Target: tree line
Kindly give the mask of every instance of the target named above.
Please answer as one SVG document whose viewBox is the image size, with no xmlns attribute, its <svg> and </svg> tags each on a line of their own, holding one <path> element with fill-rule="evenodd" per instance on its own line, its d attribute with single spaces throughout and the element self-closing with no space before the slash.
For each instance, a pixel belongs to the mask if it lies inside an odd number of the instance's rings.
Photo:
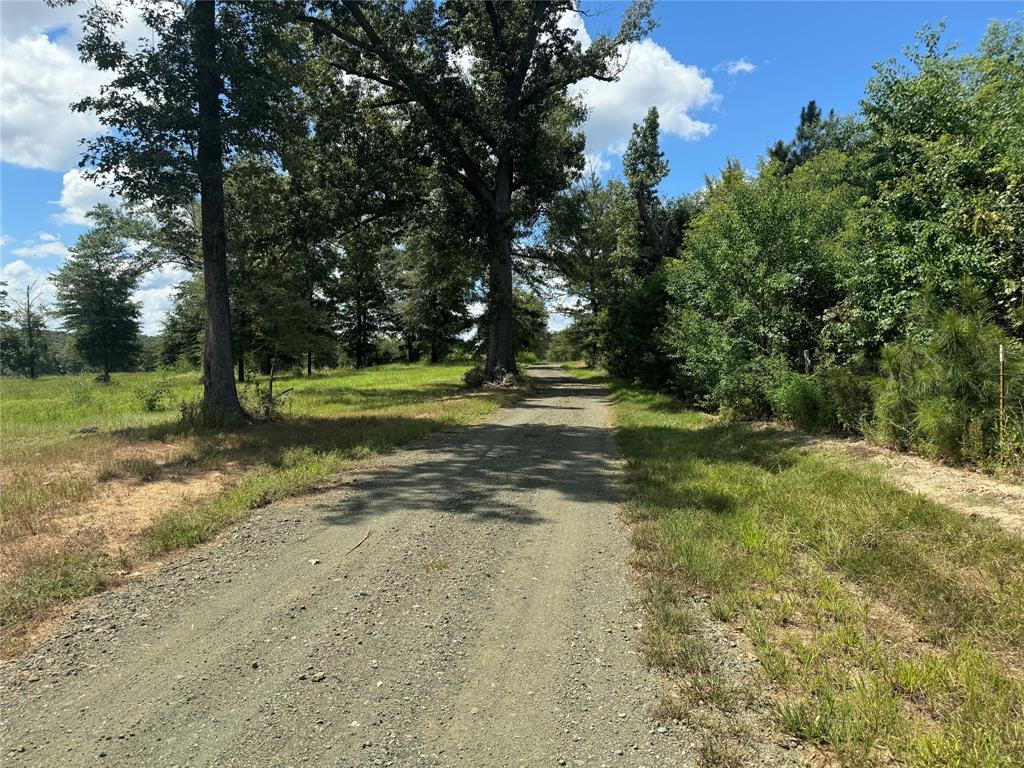
<svg viewBox="0 0 1024 768">
<path fill-rule="evenodd" d="M 988 460 L 1023 442 L 1020 381 L 1024 261 L 1022 169 L 1024 162 L 1021 22 L 993 23 L 977 51 L 963 56 L 943 46 L 941 29 L 926 28 L 905 58 L 877 64 L 857 116 L 826 115 L 813 100 L 801 110 L 793 137 L 773 143 L 752 172 L 732 160 L 696 193 L 668 199 L 659 191 L 670 170 L 659 147 L 659 116 L 653 107 L 627 142 L 621 179 L 584 178 L 583 108 L 569 87 L 586 79 L 615 80 L 628 47 L 652 29 L 650 2 L 636 2 L 623 13 L 619 30 L 583 46 L 565 22 L 574 2 L 286 2 L 134 0 L 150 36 L 130 44 L 119 38 L 124 6 L 93 5 L 82 12 L 81 57 L 109 74 L 108 83 L 73 107 L 96 113 L 109 132 L 86 142 L 82 167 L 125 200 L 122 210 L 95 210 L 96 227 L 77 244 L 56 287 L 65 318 L 87 311 L 72 299 L 91 269 L 105 269 L 121 293 L 148 268 L 171 262 L 191 269 L 164 327 L 163 361 L 183 359 L 204 368 L 204 417 L 215 425 L 243 418 L 234 384 L 248 369 L 327 363 L 339 347 L 355 366 L 379 361 L 382 336 L 406 359 L 439 360 L 471 334 L 490 380 L 517 370 L 516 355 L 542 337 L 544 302 L 559 287 L 574 321 L 557 345 L 619 375 L 737 418 L 782 417 L 812 429 L 877 432 L 888 442 L 958 459 Z M 1009 362 L 1009 404 L 998 409 L 998 347 Z M 128 300 L 119 338 L 138 325 Z"/>
<path fill-rule="evenodd" d="M 562 196 L 548 227 L 548 246 L 571 276 L 570 291 L 579 298 L 570 335 L 580 353 L 615 373 L 738 419 L 781 417 L 813 430 L 874 432 L 886 442 L 955 460 L 1024 462 L 1024 148 L 1024 26 L 993 22 L 975 54 L 959 55 L 942 43 L 941 28 L 924 28 L 902 64 L 892 60 L 876 65 L 857 116 L 825 115 L 813 100 L 802 109 L 794 136 L 769 146 L 753 173 L 732 160 L 696 194 L 665 200 L 656 191 L 669 170 L 658 147 L 658 115 L 654 108 L 635 130 L 624 159 L 625 182 L 592 180 Z M 1004 405 L 999 411 L 1000 345 L 1004 355 Z"/>
<path fill-rule="evenodd" d="M 516 370 L 517 306 L 541 267 L 528 243 L 546 203 L 577 180 L 583 165 L 582 105 L 568 95 L 570 86 L 588 78 L 614 80 L 624 64 L 623 49 L 651 30 L 650 1 L 640 0 L 625 10 L 616 34 L 598 36 L 584 48 L 562 18 L 576 10 L 573 2 L 385 2 L 370 4 L 340 0 L 289 2 L 135 0 L 130 3 L 148 30 L 144 39 L 125 41 L 120 36 L 127 4 L 87 6 L 82 13 L 81 58 L 108 75 L 107 83 L 72 106 L 97 115 L 107 132 L 86 142 L 81 166 L 124 200 L 130 216 L 148 228 L 147 255 L 155 260 L 195 265 L 197 277 L 182 289 L 175 322 L 201 316 L 204 420 L 218 425 L 243 420 L 234 382 L 244 358 L 304 353 L 310 366 L 331 324 L 342 316 L 341 332 L 354 359 L 368 359 L 367 335 L 381 327 L 383 314 L 403 314 L 407 345 L 439 356 L 465 319 L 456 304 L 467 283 L 483 294 L 485 376 L 493 380 Z M 399 272 L 416 285 L 396 304 L 391 292 Z M 193 344 L 191 332 L 181 333 L 182 345 Z"/>
</svg>

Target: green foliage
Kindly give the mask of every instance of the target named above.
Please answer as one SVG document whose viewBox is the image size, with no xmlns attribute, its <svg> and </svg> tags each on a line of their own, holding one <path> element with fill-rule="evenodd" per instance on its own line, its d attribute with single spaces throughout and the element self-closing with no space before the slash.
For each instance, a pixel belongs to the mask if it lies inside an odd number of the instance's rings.
<svg viewBox="0 0 1024 768">
<path fill-rule="evenodd" d="M 632 278 L 615 292 L 607 310 L 599 317 L 603 333 L 602 360 L 610 372 L 648 387 L 660 388 L 667 379 L 669 368 L 661 346 L 661 334 L 665 319 L 667 299 L 665 269 L 660 268 L 642 278 Z"/>
<path fill-rule="evenodd" d="M 809 375 L 784 369 L 777 372 L 775 382 L 768 394 L 772 416 L 810 433 L 834 432 L 856 434 L 865 430 L 872 413 L 873 403 L 870 378 L 859 374 L 847 367 L 831 367 Z"/>
<path fill-rule="evenodd" d="M 750 360 L 737 359 L 735 366 L 727 366 L 709 394 L 709 401 L 714 403 L 720 408 L 725 421 L 740 421 L 767 418 L 772 414 L 771 404 L 772 396 L 777 382 L 786 371 L 785 363 L 777 358 L 759 357 Z"/>
<path fill-rule="evenodd" d="M 186 370 L 201 367 L 205 334 L 205 310 L 203 294 L 204 288 L 201 274 L 196 274 L 178 284 L 175 290 L 171 308 L 164 319 L 161 331 L 160 363 L 165 366 L 180 366 Z"/>
<path fill-rule="evenodd" d="M 853 434 L 864 433 L 871 417 L 874 404 L 872 389 L 872 376 L 857 370 L 851 366 L 837 366 L 824 368 L 815 374 L 819 380 L 829 408 L 829 423 L 827 430 Z"/>
<path fill-rule="evenodd" d="M 824 151 L 831 150 L 850 152 L 860 137 L 858 126 L 851 120 L 840 119 L 831 109 L 827 117 L 823 119 L 821 110 L 813 98 L 806 106 L 801 108 L 800 117 L 794 139 L 788 143 L 780 139 L 767 151 L 767 157 L 778 164 L 778 169 L 784 173 L 790 173 L 797 167 Z"/>
<path fill-rule="evenodd" d="M 482 366 L 477 365 L 467 370 L 463 377 L 463 381 L 466 387 L 473 389 L 478 389 L 482 387 L 486 381 L 486 372 Z"/>
<path fill-rule="evenodd" d="M 150 413 L 162 410 L 168 407 L 172 390 L 172 382 L 167 372 L 161 371 L 156 377 L 148 379 L 134 389 L 136 397 L 143 410 Z"/>
<path fill-rule="evenodd" d="M 849 183 L 850 159 L 838 153 L 828 151 L 786 175 L 768 174 L 749 180 L 736 165 L 728 165 L 719 180 L 708 183 L 704 210 L 692 220 L 682 254 L 668 266 L 669 305 L 665 345 L 677 390 L 697 403 L 713 407 L 724 404 L 723 397 L 737 401 L 743 380 L 758 375 L 752 361 L 769 357 L 802 368 L 804 350 L 818 350 L 827 310 L 840 298 L 839 260 L 834 239 L 843 226 L 855 194 Z M 760 416 L 765 404 L 748 386 L 749 403 L 730 407 L 751 408 Z"/>
<path fill-rule="evenodd" d="M 516 288 L 513 293 L 513 304 L 514 308 L 512 337 L 514 347 L 518 354 L 532 353 L 537 359 L 544 355 L 548 339 L 547 325 L 548 321 L 548 312 L 543 302 L 536 294 L 521 288 Z M 482 313 L 477 322 L 477 349 L 482 352 L 487 351 L 490 329 L 490 307 Z"/>
<path fill-rule="evenodd" d="M 547 349 L 546 359 L 550 361 L 567 362 L 579 360 L 584 357 L 584 347 L 573 333 L 574 327 L 551 332 Z"/>
<path fill-rule="evenodd" d="M 813 433 L 829 431 L 834 427 L 828 403 L 820 381 L 812 376 L 796 373 L 787 370 L 782 375 L 769 394 L 772 413 L 778 418 L 794 424 L 804 431 Z"/>
<path fill-rule="evenodd" d="M 27 287 L 23 296 L 17 299 L 10 297 L 5 289 L 0 289 L 0 373 L 8 375 L 13 373 L 33 378 L 41 374 L 54 372 L 54 361 L 50 352 L 44 318 L 47 308 L 40 303 L 40 293 L 34 283 Z"/>
<path fill-rule="evenodd" d="M 602 316 L 606 316 L 617 282 L 614 268 L 618 234 L 618 220 L 615 215 L 616 197 L 625 193 L 620 183 L 602 184 L 596 174 L 591 174 L 585 181 L 554 200 L 548 212 L 545 245 L 550 259 L 566 282 L 565 291 L 578 299 L 576 306 L 566 308 L 573 320 L 571 336 L 580 351 L 568 360 L 584 357 L 590 365 L 596 365 L 602 357 L 605 344 Z"/>
<path fill-rule="evenodd" d="M 916 327 L 923 328 L 923 338 L 910 337 L 887 346 L 883 352 L 882 377 L 877 386 L 873 432 L 883 441 L 900 448 L 912 448 L 952 461 L 986 464 L 1015 457 L 1018 464 L 1024 447 L 999 440 L 999 345 L 1003 346 L 1007 362 L 1009 433 L 1020 430 L 1017 420 L 1024 409 L 1024 393 L 1016 382 L 1024 376 L 1024 349 L 994 322 L 979 289 L 972 283 L 964 284 L 956 307 L 943 307 L 931 293 L 918 302 Z"/>
<path fill-rule="evenodd" d="M 665 262 L 676 255 L 687 226 L 700 205 L 692 198 L 664 200 L 656 189 L 669 170 L 659 145 L 659 115 L 652 107 L 641 124 L 635 124 L 623 161 L 627 184 L 615 180 L 603 186 L 596 177 L 557 199 L 548 216 L 547 239 L 550 260 L 566 279 L 568 291 L 582 300 L 568 312 L 574 317 L 570 335 L 590 365 L 602 364 L 617 375 L 654 387 L 663 387 L 670 377 L 662 343 L 667 301 Z"/>
<path fill-rule="evenodd" d="M 260 422 L 277 421 L 283 418 L 287 404 L 288 393 L 279 394 L 275 395 L 270 388 L 270 382 L 263 383 L 256 379 L 249 379 L 241 388 L 239 394 L 243 409 L 250 418 Z"/>
<path fill-rule="evenodd" d="M 385 332 L 394 328 L 397 322 L 394 303 L 387 277 L 397 270 L 397 254 L 386 230 L 368 228 L 358 231 L 345 239 L 342 252 L 339 256 L 336 278 L 330 290 L 337 307 L 337 320 L 340 330 L 340 339 L 344 349 L 358 369 L 378 361 L 375 356 L 376 342 Z"/>
<path fill-rule="evenodd" d="M 402 270 L 396 292 L 401 332 L 415 351 L 408 361 L 413 362 L 424 353 L 432 364 L 441 362 L 456 345 L 461 334 L 473 327 L 468 307 L 474 297 L 475 255 L 460 232 L 448 240 L 445 236 L 445 207 L 439 204 L 422 213 L 424 217 L 432 215 L 434 220 L 423 220 L 423 227 L 406 235 L 403 248 L 398 258 Z"/>
<path fill-rule="evenodd" d="M 598 35 L 585 47 L 564 19 L 578 10 L 572 2 L 562 0 L 551 3 L 392 2 L 365 4 L 332 1 L 314 4 L 307 19 L 315 33 L 333 82 L 336 69 L 375 83 L 374 99 L 393 105 L 392 113 L 428 165 L 437 164 L 440 174 L 460 185 L 487 252 L 487 300 L 491 322 L 486 365 L 490 378 L 496 378 L 498 368 L 515 370 L 512 313 L 513 273 L 521 260 L 513 246 L 536 221 L 542 206 L 572 183 L 583 168 L 584 139 L 578 129 L 587 115 L 581 102 L 569 96 L 570 86 L 588 78 L 615 79 L 622 49 L 644 37 L 652 27 L 649 0 L 635 2 L 623 12 L 616 35 Z"/>
<path fill-rule="evenodd" d="M 614 336 L 654 338 L 671 365 L 671 386 L 692 403 L 723 410 L 731 418 L 779 417 L 812 431 L 868 431 L 888 443 L 959 461 L 1018 463 L 1018 449 L 996 439 L 993 368 L 998 340 L 1015 349 L 1024 297 L 1024 206 L 1019 128 L 1024 37 L 1020 22 L 993 23 L 976 54 L 956 57 L 940 46 L 940 31 L 924 29 L 906 67 L 893 61 L 879 65 L 867 88 L 862 125 L 822 114 L 813 100 L 803 109 L 795 140 L 772 147 L 756 176 L 749 177 L 733 162 L 701 195 L 701 209 L 690 223 L 681 252 L 667 267 L 667 308 L 663 325 L 657 319 L 639 333 L 623 334 L 621 322 L 602 340 L 614 350 Z M 638 306 L 627 297 L 620 304 L 624 312 L 650 312 L 654 302 L 646 296 Z M 973 298 L 955 311 L 965 277 L 973 281 Z M 621 362 L 609 354 L 609 367 L 632 378 Z M 884 377 L 872 393 L 867 380 L 880 369 Z M 1017 434 L 1016 416 L 1010 416 L 1004 435 Z M 927 290 L 930 311 L 914 310 Z M 801 374 L 809 355 L 815 374 Z"/>
<path fill-rule="evenodd" d="M 1021 306 L 1024 301 L 1024 166 L 1021 162 L 1020 135 L 1024 38 L 1020 21 L 992 24 L 976 55 L 955 56 L 941 45 L 941 29 L 926 28 L 918 37 L 918 47 L 909 50 L 909 68 L 891 61 L 878 65 L 863 102 L 868 132 L 863 152 L 872 204 L 861 207 L 847 232 L 846 297 L 836 311 L 838 347 L 847 355 L 863 350 L 875 356 L 884 344 L 900 337 L 916 319 L 912 310 L 915 298 L 928 285 L 940 302 L 954 302 L 962 280 L 969 276 L 992 302 L 993 320 L 1018 334 L 1022 328 Z"/>
<path fill-rule="evenodd" d="M 126 233 L 120 228 L 112 210 L 105 206 L 100 206 L 89 213 L 96 226 L 79 237 L 68 258 L 53 278 L 57 298 L 56 306 L 66 328 L 74 334 L 74 349 L 87 363 L 100 369 L 105 381 L 112 370 L 126 370 L 132 367 L 140 351 L 140 307 L 131 298 L 140 281 L 140 273 L 132 257 Z"/>
</svg>

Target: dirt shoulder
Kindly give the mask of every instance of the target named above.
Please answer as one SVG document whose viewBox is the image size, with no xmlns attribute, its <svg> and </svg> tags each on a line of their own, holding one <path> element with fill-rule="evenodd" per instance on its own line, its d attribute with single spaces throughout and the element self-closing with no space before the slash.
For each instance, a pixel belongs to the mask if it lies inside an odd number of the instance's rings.
<svg viewBox="0 0 1024 768">
<path fill-rule="evenodd" d="M 946 465 L 915 455 L 897 452 L 859 440 L 808 437 L 802 443 L 807 447 L 871 463 L 879 467 L 885 480 L 907 491 L 921 494 L 968 516 L 991 519 L 1004 529 L 1017 535 L 1024 536 L 1024 485 L 1003 481 L 976 471 Z"/>
</svg>

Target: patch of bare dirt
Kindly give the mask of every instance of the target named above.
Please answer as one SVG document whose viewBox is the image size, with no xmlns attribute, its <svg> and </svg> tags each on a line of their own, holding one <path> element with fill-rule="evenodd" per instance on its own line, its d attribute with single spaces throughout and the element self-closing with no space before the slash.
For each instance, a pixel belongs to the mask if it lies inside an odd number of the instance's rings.
<svg viewBox="0 0 1024 768">
<path fill-rule="evenodd" d="M 847 440 L 832 438 L 807 438 L 807 446 L 875 463 L 882 467 L 885 480 L 905 490 L 923 495 L 970 517 L 983 517 L 993 520 L 1002 528 L 1017 535 L 1024 536 L 1024 485 L 1003 481 L 976 471 L 942 464 L 920 456 L 898 452 L 859 440 Z"/>
<path fill-rule="evenodd" d="M 169 510 L 187 504 L 192 504 L 214 495 L 236 477 L 228 467 L 225 471 L 215 470 L 186 474 L 165 474 L 154 481 L 112 480 L 98 484 L 96 494 L 84 504 L 74 506 L 50 521 L 46 528 L 33 535 L 24 536 L 5 543 L 0 573 L 0 580 L 12 579 L 31 556 L 61 550 L 73 541 L 97 537 L 112 554 L 125 549 L 150 525 Z"/>
</svg>

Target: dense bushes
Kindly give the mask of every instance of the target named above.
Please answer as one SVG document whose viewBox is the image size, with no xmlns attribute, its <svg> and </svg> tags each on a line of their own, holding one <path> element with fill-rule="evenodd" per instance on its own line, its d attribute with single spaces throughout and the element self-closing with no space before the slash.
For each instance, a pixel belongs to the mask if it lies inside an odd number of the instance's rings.
<svg viewBox="0 0 1024 768">
<path fill-rule="evenodd" d="M 772 414 L 777 418 L 791 423 L 807 432 L 818 433 L 828 432 L 847 434 L 861 433 L 868 426 L 873 406 L 871 380 L 868 376 L 857 373 L 846 367 L 826 368 L 812 376 L 788 371 L 779 377 L 774 388 L 769 392 Z"/>
<path fill-rule="evenodd" d="M 736 418 L 778 418 L 812 432 L 865 433 L 886 444 L 955 462 L 1022 465 L 1021 344 L 1024 291 L 1024 154 L 1019 125 L 1024 46 L 1021 23 L 993 24 L 978 54 L 958 57 L 941 48 L 939 32 L 926 28 L 908 59 L 911 65 L 879 64 L 866 92 L 861 123 L 829 119 L 807 129 L 816 111 L 805 110 L 800 130 L 816 137 L 799 155 L 781 163 L 771 152 L 753 177 L 731 162 L 719 178 L 708 182 L 677 259 L 669 261 L 667 321 L 659 337 L 672 371 L 668 385 L 686 400 Z M 999 440 L 998 345 L 1007 352 L 1009 388 L 1004 436 Z M 809 361 L 815 372 L 802 373 Z"/>
<path fill-rule="evenodd" d="M 1020 383 L 1024 378 L 1024 355 L 1021 346 L 992 321 L 988 304 L 977 288 L 970 283 L 963 288 L 958 307 L 942 307 L 932 296 L 922 300 L 919 312 L 926 329 L 923 339 L 910 337 L 885 347 L 882 362 L 882 377 L 878 383 L 871 431 L 882 441 L 898 448 L 913 449 L 948 460 L 988 464 L 998 461 L 1019 465 L 1024 454 L 1024 444 L 1019 441 L 1024 398 Z M 1002 344 L 1007 358 L 1007 432 L 1000 443 L 999 406 L 999 348 Z"/>
<path fill-rule="evenodd" d="M 625 184 L 592 182 L 565 200 L 569 224 L 586 221 L 593 238 L 555 237 L 551 247 L 577 265 L 571 287 L 586 300 L 573 331 L 612 373 L 632 382 L 672 392 L 685 401 L 732 419 L 778 418 L 808 431 L 871 435 L 884 443 L 957 462 L 1024 464 L 1024 419 L 1021 339 L 1024 327 L 1024 21 L 994 22 L 975 54 L 957 55 L 941 46 L 941 30 L 924 29 L 902 65 L 894 59 L 876 66 L 858 117 L 824 116 L 813 102 L 802 110 L 795 140 L 772 146 L 752 175 L 733 160 L 697 194 L 663 201 L 656 192 L 668 168 L 657 146 L 657 113 L 635 127 L 624 164 Z M 997 373 L 999 344 L 1008 355 L 1008 414 L 1003 439 L 999 439 Z"/>
</svg>

